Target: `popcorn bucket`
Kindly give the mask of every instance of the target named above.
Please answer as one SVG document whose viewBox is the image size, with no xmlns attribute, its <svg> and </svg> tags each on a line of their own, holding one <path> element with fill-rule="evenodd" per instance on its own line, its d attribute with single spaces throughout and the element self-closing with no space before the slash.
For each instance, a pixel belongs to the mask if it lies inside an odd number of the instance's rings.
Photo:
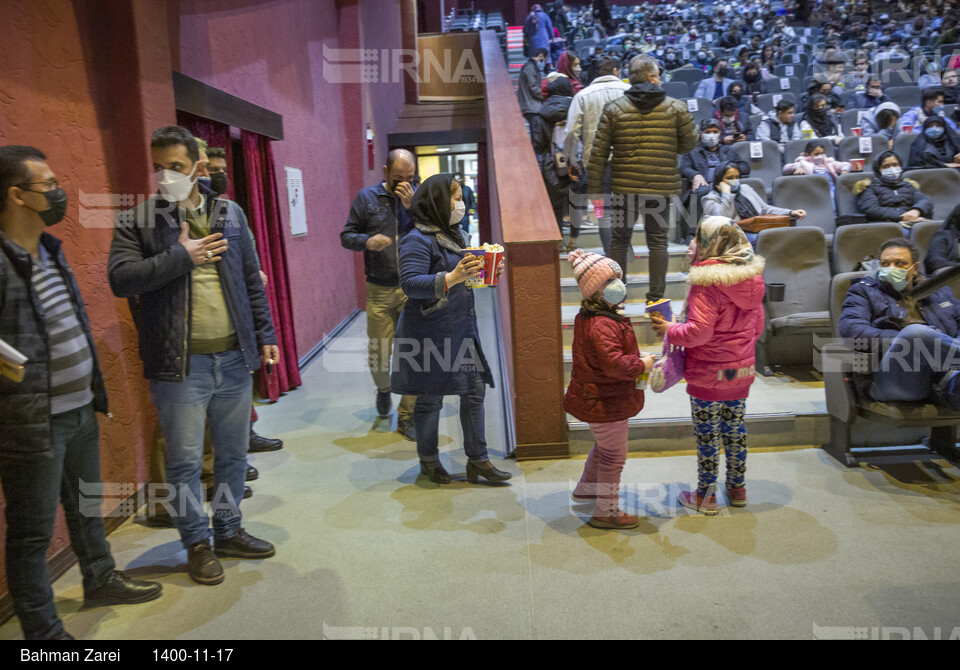
<svg viewBox="0 0 960 670">
<path fill-rule="evenodd" d="M 862 136 L 862 128 L 860 127 L 852 127 L 851 130 L 853 136 L 857 136 L 858 137 Z"/>
<path fill-rule="evenodd" d="M 902 127 L 903 132 L 907 134 L 909 134 L 913 132 L 913 127 L 915 126 L 907 124 Z"/>
<path fill-rule="evenodd" d="M 464 285 L 471 288 L 477 288 L 485 286 L 484 279 L 486 272 L 486 264 L 479 277 L 470 277 L 465 280 Z M 464 258 L 467 254 L 471 254 L 477 257 L 485 259 L 485 249 L 477 247 L 463 248 L 463 254 Z"/>
<path fill-rule="evenodd" d="M 802 139 L 809 140 L 809 139 L 813 139 L 813 130 L 803 130 L 802 133 Z"/>
<path fill-rule="evenodd" d="M 504 251 L 502 246 L 498 245 L 485 245 L 485 264 L 483 282 L 485 286 L 494 286 L 498 285 L 497 269 L 504 256 Z"/>
<path fill-rule="evenodd" d="M 865 163 L 865 159 L 859 158 L 854 158 L 850 160 L 853 171 L 862 171 Z"/>
</svg>

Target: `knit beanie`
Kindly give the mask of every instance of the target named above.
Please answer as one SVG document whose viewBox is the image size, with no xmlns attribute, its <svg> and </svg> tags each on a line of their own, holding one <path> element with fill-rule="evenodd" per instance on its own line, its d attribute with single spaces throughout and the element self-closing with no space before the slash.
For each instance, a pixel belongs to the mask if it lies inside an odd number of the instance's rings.
<svg viewBox="0 0 960 670">
<path fill-rule="evenodd" d="M 581 249 L 576 249 L 567 256 L 584 299 L 589 299 L 601 289 L 610 281 L 616 278 L 622 278 L 623 274 L 619 264 L 607 257 L 599 254 L 585 251 Z"/>
</svg>

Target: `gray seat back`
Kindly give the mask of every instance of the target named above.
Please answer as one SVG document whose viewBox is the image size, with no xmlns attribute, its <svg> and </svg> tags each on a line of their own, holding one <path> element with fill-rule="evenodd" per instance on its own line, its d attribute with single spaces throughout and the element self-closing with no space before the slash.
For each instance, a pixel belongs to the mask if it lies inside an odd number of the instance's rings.
<svg viewBox="0 0 960 670">
<path fill-rule="evenodd" d="M 879 259 L 879 249 L 881 244 L 888 240 L 902 236 L 903 232 L 899 224 L 891 222 L 878 222 L 872 223 L 848 225 L 839 227 L 836 231 L 833 241 L 833 272 L 838 273 L 852 272 L 859 262 L 869 255 Z"/>
<path fill-rule="evenodd" d="M 751 168 L 751 176 L 762 180 L 766 186 L 764 194 L 769 202 L 772 191 L 772 184 L 782 173 L 781 156 L 778 143 L 769 140 L 762 140 L 763 157 L 759 159 L 750 157 L 750 146 L 756 142 L 739 142 L 731 145 L 744 161 L 748 162 Z"/>
<path fill-rule="evenodd" d="M 687 83 L 692 93 L 695 91 L 696 87 L 706 74 L 701 70 L 696 68 L 682 68 L 671 71 L 671 81 L 681 81 Z"/>
<path fill-rule="evenodd" d="M 772 111 L 781 100 L 788 100 L 796 104 L 796 96 L 791 92 L 780 92 L 778 93 L 769 93 L 759 95 L 755 104 L 766 114 Z"/>
<path fill-rule="evenodd" d="M 901 166 L 906 166 L 909 156 L 912 144 L 917 138 L 919 134 L 908 134 L 901 132 L 894 138 L 894 151 L 900 159 L 901 163 Z"/>
<path fill-rule="evenodd" d="M 828 311 L 828 289 L 831 276 L 826 239 L 821 229 L 810 227 L 789 227 L 763 230 L 759 233 L 757 241 L 757 253 L 766 259 L 764 278 L 767 283 L 783 283 L 785 287 L 784 301 L 780 302 L 766 302 L 767 316 L 771 319 L 802 313 Z"/>
<path fill-rule="evenodd" d="M 741 177 L 741 184 L 750 186 L 765 202 L 769 203 L 769 199 L 766 194 L 767 186 L 762 179 L 754 177 L 749 177 L 745 178 Z"/>
<path fill-rule="evenodd" d="M 921 221 L 913 224 L 910 230 L 910 239 L 919 247 L 920 251 L 921 271 L 925 272 L 924 265 L 926 255 L 929 250 L 932 239 L 937 231 L 942 227 L 941 221 Z"/>
<path fill-rule="evenodd" d="M 839 321 L 842 306 L 850 287 L 856 281 L 869 273 L 861 271 L 859 272 L 853 272 L 839 273 L 833 277 L 830 286 L 830 304 L 829 308 L 832 333 L 834 338 L 840 338 L 839 327 Z"/>
<path fill-rule="evenodd" d="M 918 86 L 895 86 L 884 89 L 884 94 L 888 100 L 897 103 L 904 111 L 921 103 L 921 92 Z"/>
<path fill-rule="evenodd" d="M 773 205 L 777 207 L 806 210 L 806 217 L 796 222 L 798 227 L 817 227 L 826 235 L 832 234 L 836 228 L 836 221 L 830 194 L 829 179 L 826 175 L 781 176 L 775 180 L 773 186 Z"/>
<path fill-rule="evenodd" d="M 872 170 L 873 162 L 876 156 L 888 150 L 888 140 L 883 137 L 874 135 L 868 138 L 856 137 L 844 137 L 837 149 L 837 156 L 840 161 L 849 161 L 855 158 L 860 158 L 864 159 L 864 163 L 863 170 L 868 172 Z M 860 153 L 860 141 L 863 139 L 870 139 L 872 149 L 870 153 L 864 154 Z"/>
<path fill-rule="evenodd" d="M 662 87 L 668 96 L 679 99 L 685 99 L 691 97 L 691 92 L 687 83 L 682 81 L 662 82 Z"/>
<path fill-rule="evenodd" d="M 932 219 L 939 221 L 945 220 L 953 209 L 960 201 L 960 172 L 952 168 L 936 168 L 911 170 L 905 172 L 904 178 L 915 180 L 919 185 L 920 191 L 933 202 L 934 208 Z"/>
<path fill-rule="evenodd" d="M 829 140 L 815 140 L 801 139 L 799 140 L 789 140 L 786 144 L 783 156 L 784 164 L 788 163 L 795 162 L 798 156 L 802 154 L 807 144 L 813 141 L 818 141 L 824 148 L 826 155 L 836 158 L 836 155 L 833 143 Z"/>
<path fill-rule="evenodd" d="M 849 216 L 861 214 L 857 207 L 856 197 L 852 191 L 856 183 L 863 179 L 870 179 L 872 175 L 861 172 L 851 172 L 839 175 L 835 187 L 835 194 L 838 216 Z"/>
</svg>

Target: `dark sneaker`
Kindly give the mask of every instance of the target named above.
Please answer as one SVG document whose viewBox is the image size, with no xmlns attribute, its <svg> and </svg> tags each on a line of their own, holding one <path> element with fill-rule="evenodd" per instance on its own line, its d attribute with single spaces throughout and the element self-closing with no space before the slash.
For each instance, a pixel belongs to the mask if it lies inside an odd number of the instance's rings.
<svg viewBox="0 0 960 670">
<path fill-rule="evenodd" d="M 231 536 L 214 539 L 215 554 L 223 558 L 240 558 L 259 559 L 272 557 L 277 553 L 273 544 L 253 537 L 242 528 L 236 528 Z"/>
<path fill-rule="evenodd" d="M 123 604 L 132 604 L 148 602 L 161 596 L 162 590 L 162 585 L 155 582 L 142 581 L 129 579 L 122 571 L 114 571 L 109 580 L 98 588 L 84 594 L 84 606 L 89 608 Z"/>
<path fill-rule="evenodd" d="M 386 418 L 390 413 L 392 406 L 392 399 L 390 391 L 383 392 L 378 390 L 376 402 L 376 408 L 380 418 Z"/>
<path fill-rule="evenodd" d="M 257 434 L 251 428 L 248 453 L 254 453 L 269 452 L 279 450 L 283 448 L 283 444 L 282 440 L 263 437 Z"/>
<path fill-rule="evenodd" d="M 404 420 L 398 420 L 397 431 L 399 433 L 408 441 L 416 442 L 416 433 L 412 419 L 408 419 Z"/>
<path fill-rule="evenodd" d="M 224 579 L 224 573 L 221 565 L 208 540 L 204 541 L 188 548 L 188 571 L 190 576 L 195 582 L 206 585 L 213 585 L 220 584 Z"/>
</svg>

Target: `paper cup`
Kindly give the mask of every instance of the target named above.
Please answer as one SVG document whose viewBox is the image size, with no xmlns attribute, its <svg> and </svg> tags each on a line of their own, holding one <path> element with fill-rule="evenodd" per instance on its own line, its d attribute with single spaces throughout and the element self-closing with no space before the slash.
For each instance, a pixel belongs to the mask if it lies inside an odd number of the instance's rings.
<svg viewBox="0 0 960 670">
<path fill-rule="evenodd" d="M 484 279 L 485 271 L 482 270 L 480 276 L 476 277 L 470 277 L 465 280 L 464 285 L 473 288 L 477 288 L 485 286 Z M 485 258 L 485 250 L 482 248 L 467 248 L 462 250 L 464 258 L 467 254 L 471 254 L 477 257 Z"/>
<path fill-rule="evenodd" d="M 862 171 L 865 163 L 865 159 L 859 158 L 855 158 L 850 160 L 851 166 L 854 171 Z"/>
<path fill-rule="evenodd" d="M 913 132 L 913 125 L 904 125 L 902 128 L 903 132 L 908 134 Z"/>
<path fill-rule="evenodd" d="M 494 286 L 498 285 L 497 269 L 504 256 L 504 251 L 496 252 L 486 251 L 484 256 L 485 260 L 483 283 L 486 286 Z"/>
<path fill-rule="evenodd" d="M 853 136 L 857 136 L 858 137 L 862 136 L 862 128 L 860 127 L 853 127 L 851 130 Z"/>
</svg>

